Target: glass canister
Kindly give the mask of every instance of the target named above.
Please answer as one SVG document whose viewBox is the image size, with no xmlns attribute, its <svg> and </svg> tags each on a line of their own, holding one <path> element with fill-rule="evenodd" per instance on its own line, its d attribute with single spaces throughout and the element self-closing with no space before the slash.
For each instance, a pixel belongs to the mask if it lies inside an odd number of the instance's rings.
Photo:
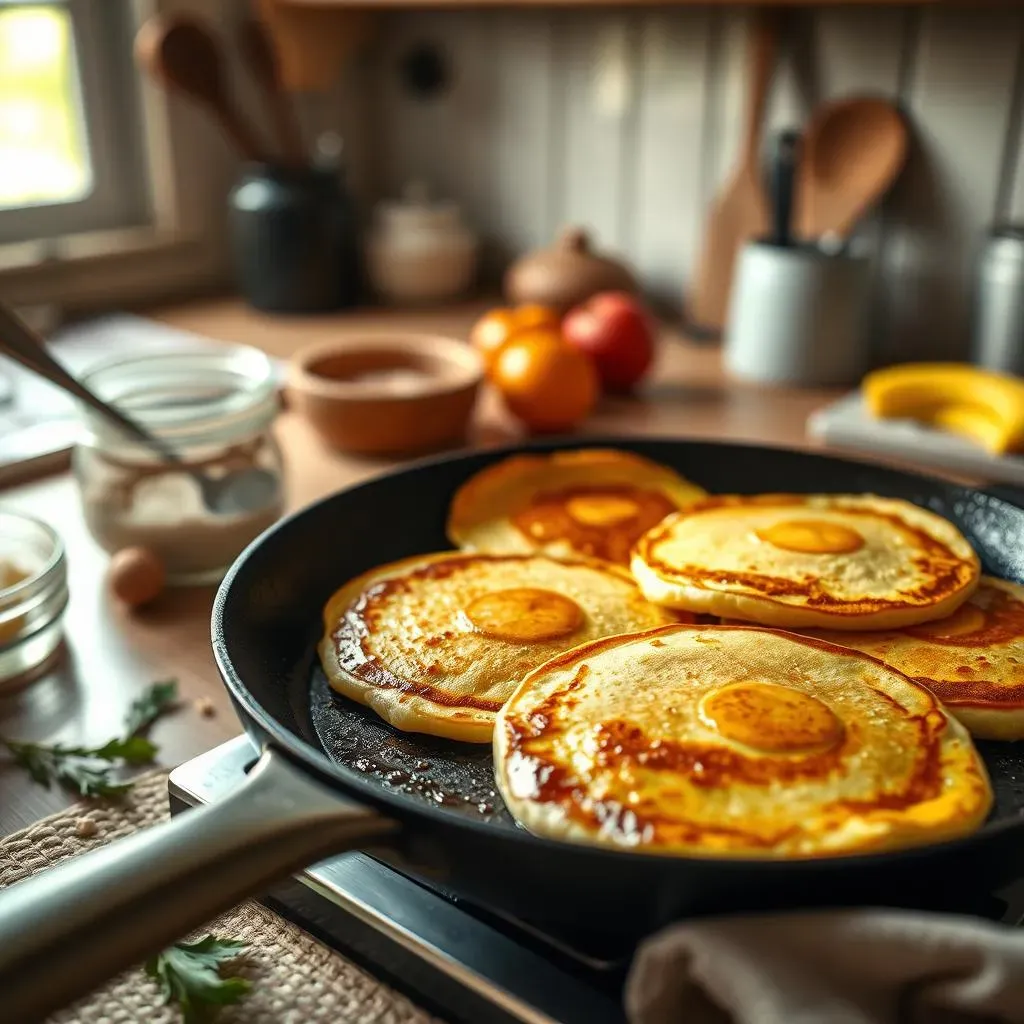
<svg viewBox="0 0 1024 1024">
<path fill-rule="evenodd" d="M 95 540 L 110 553 L 137 545 L 153 551 L 163 563 L 170 585 L 215 583 L 247 544 L 282 515 L 284 501 L 282 459 L 270 428 L 278 410 L 276 380 L 270 359 L 255 349 L 227 346 L 223 349 L 177 351 L 151 354 L 100 364 L 83 377 L 84 384 L 165 441 L 182 461 L 169 463 L 90 410 L 83 409 L 85 428 L 72 458 L 86 522 Z M 211 503 L 209 494 L 243 475 L 262 484 L 242 502 Z"/>
<path fill-rule="evenodd" d="M 34 678 L 57 650 L 63 637 L 62 619 L 68 602 L 67 570 L 63 542 L 50 526 L 11 509 L 0 509 L 0 692 Z"/>
</svg>

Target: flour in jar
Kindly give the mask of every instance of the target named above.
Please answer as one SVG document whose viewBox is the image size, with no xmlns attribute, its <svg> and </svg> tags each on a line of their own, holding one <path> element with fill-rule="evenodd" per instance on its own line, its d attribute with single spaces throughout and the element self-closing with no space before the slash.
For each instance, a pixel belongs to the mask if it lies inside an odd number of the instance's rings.
<svg viewBox="0 0 1024 1024">
<path fill-rule="evenodd" d="M 110 553 L 129 547 L 145 547 L 157 554 L 164 563 L 169 579 L 196 578 L 226 569 L 247 544 L 277 520 L 284 509 L 280 489 L 272 500 L 258 508 L 241 510 L 228 514 L 214 514 L 204 506 L 200 490 L 194 477 L 173 469 L 126 478 L 122 468 L 113 472 L 94 472 L 83 492 L 83 508 L 88 527 L 99 544 Z"/>
</svg>

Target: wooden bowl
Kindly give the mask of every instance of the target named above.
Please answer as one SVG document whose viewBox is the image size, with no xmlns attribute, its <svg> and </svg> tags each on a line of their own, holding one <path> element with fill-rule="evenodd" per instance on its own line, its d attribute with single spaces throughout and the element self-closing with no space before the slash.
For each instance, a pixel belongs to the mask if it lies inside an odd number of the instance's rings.
<svg viewBox="0 0 1024 1024">
<path fill-rule="evenodd" d="M 484 370 L 478 354 L 465 343 L 447 337 L 419 335 L 385 335 L 313 345 L 297 352 L 290 362 L 287 385 L 290 403 L 303 414 L 327 444 L 341 451 L 364 454 L 404 454 L 456 445 L 465 437 Z"/>
</svg>

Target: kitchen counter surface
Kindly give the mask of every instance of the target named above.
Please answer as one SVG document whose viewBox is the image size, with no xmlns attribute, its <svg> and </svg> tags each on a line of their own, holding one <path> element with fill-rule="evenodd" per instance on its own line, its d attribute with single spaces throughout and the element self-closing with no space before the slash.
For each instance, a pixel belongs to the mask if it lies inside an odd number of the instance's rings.
<svg viewBox="0 0 1024 1024">
<path fill-rule="evenodd" d="M 68 551 L 71 599 L 66 622 L 67 654 L 52 672 L 22 690 L 0 698 L 0 734 L 9 738 L 86 743 L 102 742 L 115 735 L 128 702 L 151 681 L 177 677 L 183 701 L 180 711 L 157 724 L 151 735 L 160 748 L 159 763 L 173 766 L 240 732 L 216 673 L 208 641 L 212 588 L 169 592 L 151 607 L 131 615 L 108 598 L 104 580 L 106 557 L 86 532 L 72 479 L 65 473 L 6 490 L 0 500 L 48 521 L 63 535 Z M 835 396 L 835 391 L 774 389 L 736 384 L 723 375 L 718 346 L 693 344 L 671 331 L 665 331 L 657 370 L 639 398 L 607 400 L 584 427 L 582 434 L 708 438 L 815 448 L 803 432 L 806 415 Z M 369 311 L 326 317 L 271 317 L 248 310 L 238 300 L 226 299 L 145 311 L 152 318 L 220 341 L 250 344 L 283 358 L 307 343 L 363 333 L 416 332 L 466 337 L 482 305 L 423 312 Z M 275 428 L 287 462 L 289 505 L 293 509 L 398 464 L 394 461 L 358 459 L 328 451 L 295 413 L 284 410 Z M 69 794 L 40 787 L 12 766 L 0 766 L 0 835 L 11 832 L 73 802 Z M 481 400 L 470 442 L 490 446 L 516 441 L 522 435 L 489 392 Z"/>
</svg>

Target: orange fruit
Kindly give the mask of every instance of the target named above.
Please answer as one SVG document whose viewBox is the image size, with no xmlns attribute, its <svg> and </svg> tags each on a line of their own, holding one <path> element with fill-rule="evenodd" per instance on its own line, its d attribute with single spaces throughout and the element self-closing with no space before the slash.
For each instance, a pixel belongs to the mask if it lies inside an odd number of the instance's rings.
<svg viewBox="0 0 1024 1024">
<path fill-rule="evenodd" d="M 470 337 L 471 343 L 481 356 L 488 372 L 492 369 L 497 353 L 508 340 L 522 331 L 542 327 L 557 330 L 561 324 L 558 312 L 545 306 L 529 304 L 513 308 L 496 308 L 487 313 L 474 325 Z"/>
<path fill-rule="evenodd" d="M 599 383 L 596 370 L 589 358 L 566 344 L 558 331 L 550 328 L 537 328 L 519 333 L 505 343 L 497 354 L 492 369 L 492 380 L 501 393 L 509 410 L 532 430 L 539 432 L 557 432 L 571 429 L 584 420 L 594 407 L 599 393 Z"/>
<path fill-rule="evenodd" d="M 475 323 L 470 335 L 470 342 L 483 359 L 485 366 L 489 369 L 499 349 L 508 341 L 515 329 L 514 310 L 506 308 L 496 308 L 488 312 Z"/>
<path fill-rule="evenodd" d="M 517 332 L 535 328 L 549 328 L 555 330 L 560 329 L 561 318 L 558 312 L 552 308 L 537 304 L 526 304 L 517 307 L 513 310 L 513 314 Z"/>
</svg>

